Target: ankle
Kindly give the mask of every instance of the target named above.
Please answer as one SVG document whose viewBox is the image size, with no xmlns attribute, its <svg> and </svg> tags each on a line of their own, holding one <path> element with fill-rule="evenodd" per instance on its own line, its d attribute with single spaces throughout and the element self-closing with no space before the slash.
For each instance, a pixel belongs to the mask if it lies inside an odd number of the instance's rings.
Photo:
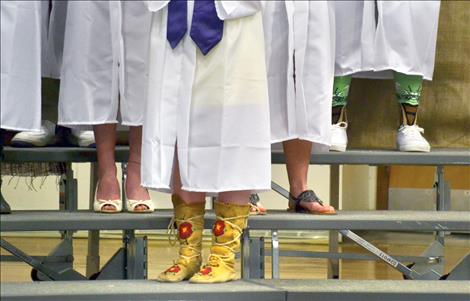
<svg viewBox="0 0 470 301">
<path fill-rule="evenodd" d="M 303 192 L 307 190 L 308 188 L 306 184 L 301 184 L 303 185 L 291 185 L 289 191 L 292 196 L 297 197 Z"/>
<path fill-rule="evenodd" d="M 346 114 L 346 107 L 344 106 L 336 106 L 332 108 L 332 124 L 336 124 L 345 121 L 345 122 L 347 121 Z"/>
<path fill-rule="evenodd" d="M 117 183 L 118 181 L 118 180 L 115 174 L 111 173 L 106 173 L 104 174 L 99 176 L 99 182 L 102 183 L 106 183 L 108 184 L 113 183 Z"/>
<path fill-rule="evenodd" d="M 107 179 L 116 178 L 117 180 L 117 170 L 115 166 L 111 166 L 113 167 L 105 168 L 100 168 L 98 171 L 98 175 L 100 180 L 103 179 Z"/>
</svg>

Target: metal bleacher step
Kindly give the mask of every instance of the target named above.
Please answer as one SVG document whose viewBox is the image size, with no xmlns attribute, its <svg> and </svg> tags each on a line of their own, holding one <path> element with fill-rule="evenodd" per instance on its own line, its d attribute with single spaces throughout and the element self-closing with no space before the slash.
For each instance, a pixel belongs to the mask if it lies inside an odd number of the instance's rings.
<svg viewBox="0 0 470 301">
<path fill-rule="evenodd" d="M 397 281 L 337 280 L 257 280 L 245 281 L 241 280 L 222 284 L 190 284 L 186 282 L 173 284 L 148 281 L 124 280 L 126 281 L 91 281 L 16 283 L 2 283 L 0 296 L 2 300 L 8 301 L 13 300 L 17 301 L 24 300 L 52 301 L 111 300 L 115 301 L 134 300 L 144 301 L 157 300 L 175 300 L 250 301 L 315 301 L 352 300 L 371 301 L 375 300 L 386 301 L 395 300 L 436 301 L 449 300 L 456 301 L 468 301 L 470 292 L 470 281 L 408 281 L 405 286 L 404 280 Z"/>
<path fill-rule="evenodd" d="M 310 164 L 354 164 L 377 165 L 429 165 L 433 166 L 440 165 L 470 165 L 470 150 L 466 149 L 434 149 L 428 153 L 402 152 L 391 150 L 349 150 L 345 152 L 325 152 L 312 154 Z M 96 152 L 95 148 L 62 147 L 22 148 L 4 147 L 4 162 L 96 162 Z M 116 162 L 123 162 L 127 160 L 129 147 L 125 146 L 118 146 L 116 149 Z M 272 164 L 281 164 L 285 163 L 285 158 L 283 152 L 277 148 L 273 148 L 272 155 Z"/>
<path fill-rule="evenodd" d="M 344 229 L 357 230 L 437 231 L 470 231 L 470 216 L 468 212 L 450 211 L 339 211 L 337 215 L 324 215 L 294 214 L 283 211 L 270 211 L 268 215 L 262 216 L 252 216 L 249 220 L 249 229 L 256 230 L 282 229 L 287 230 L 340 230 Z M 87 211 L 16 211 L 9 215 L 2 215 L 0 219 L 0 228 L 2 232 L 9 231 L 44 231 L 67 230 L 118 230 L 135 229 L 139 230 L 158 229 L 166 229 L 173 214 L 172 210 L 157 210 L 156 212 L 148 214 L 121 213 L 117 214 L 104 214 Z M 214 221 L 214 215 L 210 210 L 206 215 L 206 228 L 210 228 Z"/>
</svg>

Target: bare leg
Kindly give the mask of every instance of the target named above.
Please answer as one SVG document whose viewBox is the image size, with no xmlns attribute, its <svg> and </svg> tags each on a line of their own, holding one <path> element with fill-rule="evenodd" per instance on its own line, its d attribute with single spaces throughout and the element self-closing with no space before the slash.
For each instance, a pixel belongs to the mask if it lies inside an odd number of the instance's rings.
<svg viewBox="0 0 470 301">
<path fill-rule="evenodd" d="M 231 204 L 240 205 L 248 205 L 249 203 L 249 199 L 251 192 L 247 190 L 245 191 L 231 191 L 219 193 L 218 200 L 220 202 Z"/>
<path fill-rule="evenodd" d="M 142 126 L 131 126 L 129 129 L 129 142 L 130 150 L 128 164 L 127 168 L 126 189 L 127 198 L 135 200 L 149 200 L 150 196 L 148 192 L 145 188 L 141 186 L 141 157 L 142 135 Z M 148 209 L 146 205 L 140 205 L 135 207 L 135 211 L 147 210 Z"/>
<path fill-rule="evenodd" d="M 176 158 L 175 163 L 173 169 L 172 180 L 173 190 L 173 194 L 178 195 L 187 205 L 198 203 L 204 203 L 206 194 L 203 192 L 194 192 L 186 191 L 181 189 L 182 186 L 180 173 L 179 170 L 179 165 L 177 157 Z"/>
<path fill-rule="evenodd" d="M 290 140 L 283 143 L 284 152 L 286 159 L 286 165 L 290 188 L 290 194 L 295 197 L 297 197 L 304 191 L 308 189 L 307 182 L 308 171 L 311 152 L 312 144 L 311 142 L 297 139 L 295 140 Z M 332 210 L 333 207 L 326 205 L 322 206 L 321 204 L 314 202 L 300 202 L 300 205 L 304 208 L 313 213 L 328 211 Z M 289 201 L 289 208 L 293 209 L 294 204 Z"/>
<path fill-rule="evenodd" d="M 309 165 L 312 144 L 309 141 L 297 140 L 290 140 L 283 143 L 284 152 L 286 159 L 286 164 L 290 188 L 290 192 L 293 196 L 297 196 L 304 191 L 307 190 L 307 177 Z"/>
<path fill-rule="evenodd" d="M 117 172 L 115 161 L 116 129 L 116 124 L 103 124 L 93 126 L 96 143 L 98 163 L 98 181 L 99 181 L 97 193 L 97 199 L 111 200 L 120 199 L 120 189 L 116 174 Z M 106 205 L 102 208 L 110 211 L 116 209 L 113 205 Z"/>
</svg>

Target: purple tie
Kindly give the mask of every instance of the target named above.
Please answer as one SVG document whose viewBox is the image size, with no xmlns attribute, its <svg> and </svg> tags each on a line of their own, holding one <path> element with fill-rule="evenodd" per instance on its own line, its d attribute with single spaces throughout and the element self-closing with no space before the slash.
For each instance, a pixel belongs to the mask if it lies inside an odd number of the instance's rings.
<svg viewBox="0 0 470 301">
<path fill-rule="evenodd" d="M 187 31 L 187 0 L 171 0 L 168 5 L 167 31 L 167 39 L 173 49 L 176 47 L 183 38 Z"/>
<path fill-rule="evenodd" d="M 195 0 L 190 35 L 192 39 L 204 55 L 205 55 L 215 46 L 221 41 L 223 34 L 223 22 L 217 15 L 214 0 Z M 167 38 L 172 48 L 175 48 L 182 39 L 187 31 L 187 1 L 175 0 L 171 0 L 168 7 Z"/>
</svg>

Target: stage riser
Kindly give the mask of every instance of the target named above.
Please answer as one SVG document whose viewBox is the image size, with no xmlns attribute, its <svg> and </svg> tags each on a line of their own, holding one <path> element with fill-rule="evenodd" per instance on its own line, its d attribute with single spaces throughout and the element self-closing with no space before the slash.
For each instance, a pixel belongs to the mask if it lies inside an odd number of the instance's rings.
<svg viewBox="0 0 470 301">
<path fill-rule="evenodd" d="M 257 281 L 238 281 L 230 283 L 205 285 L 190 284 L 186 282 L 174 284 L 159 283 L 154 281 L 110 281 L 66 282 L 22 284 L 3 284 L 1 290 L 1 299 L 7 301 L 13 300 L 68 301 L 92 301 L 111 300 L 116 301 L 189 300 L 232 301 L 334 301 L 342 300 L 375 301 L 441 301 L 445 300 L 454 301 L 467 301 L 470 296 L 470 282 L 456 281 L 415 281 L 411 282 L 397 281 L 336 281 L 314 280 L 261 280 Z"/>
<path fill-rule="evenodd" d="M 283 212 L 270 211 L 270 215 L 262 216 L 254 216 L 249 218 L 249 228 L 253 230 L 269 230 L 273 229 L 292 230 L 337 230 L 348 229 L 352 230 L 405 231 L 470 231 L 470 220 L 467 212 L 448 211 L 340 211 L 337 215 L 323 216 L 304 214 L 291 214 Z M 106 214 L 100 214 L 87 211 L 71 212 L 57 211 L 15 212 L 14 214 L 1 216 L 0 227 L 2 232 L 11 231 L 97 230 L 113 230 L 134 229 L 138 230 L 155 229 L 167 229 L 169 223 L 173 214 L 172 210 L 159 210 L 151 214 L 138 214 L 123 213 L 110 215 Z M 212 212 L 207 212 L 205 229 L 211 229 L 215 218 Z"/>
<path fill-rule="evenodd" d="M 388 150 L 349 150 L 345 152 L 332 152 L 316 153 L 311 156 L 310 164 L 343 164 L 366 165 L 427 165 L 431 166 L 444 165 L 470 165 L 470 154 L 468 150 L 462 149 L 434 149 L 428 153 L 403 152 Z M 5 156 L 5 162 L 97 162 L 96 150 L 92 148 L 64 147 L 22 148 L 5 147 L 3 151 Z M 118 146 L 116 149 L 116 162 L 124 162 L 128 159 L 129 148 L 126 146 Z M 272 155 L 272 164 L 285 164 L 285 157 L 282 151 L 273 148 Z"/>
</svg>

